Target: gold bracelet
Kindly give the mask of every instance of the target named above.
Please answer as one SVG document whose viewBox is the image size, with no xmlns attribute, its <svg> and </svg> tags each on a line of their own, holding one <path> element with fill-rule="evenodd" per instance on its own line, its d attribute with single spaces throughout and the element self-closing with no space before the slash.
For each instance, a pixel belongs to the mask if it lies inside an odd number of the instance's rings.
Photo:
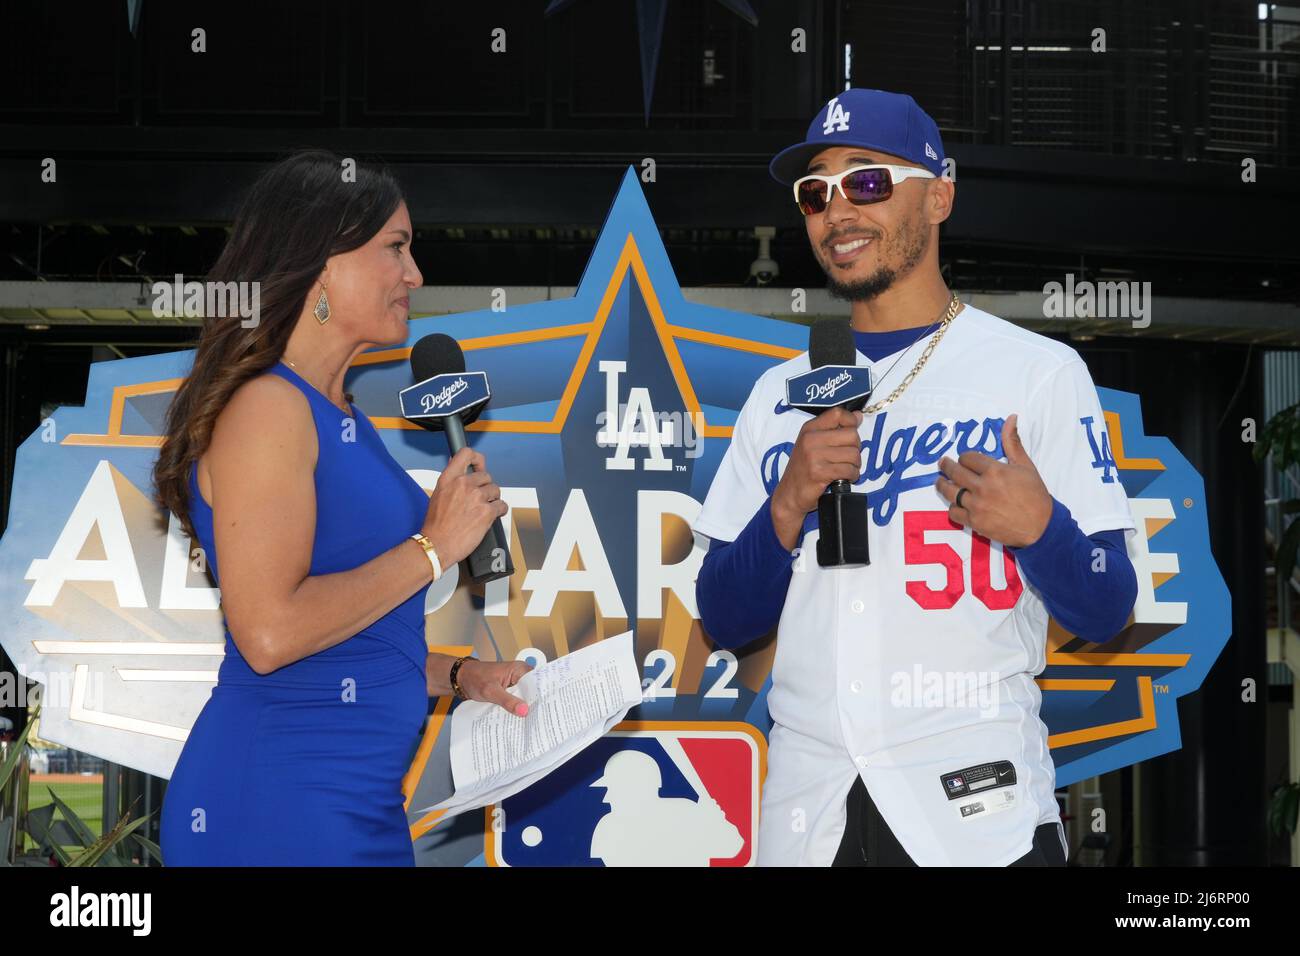
<svg viewBox="0 0 1300 956">
<path fill-rule="evenodd" d="M 442 568 L 433 544 L 427 536 L 420 532 L 416 532 L 409 537 L 418 542 L 424 550 L 433 568 L 433 578 L 430 583 L 436 582 L 440 577 L 442 573 Z"/>
<path fill-rule="evenodd" d="M 469 700 L 459 682 L 459 670 L 465 662 L 475 659 L 471 656 L 465 656 L 459 658 L 453 662 L 449 672 L 449 680 L 454 696 L 462 700 Z"/>
</svg>

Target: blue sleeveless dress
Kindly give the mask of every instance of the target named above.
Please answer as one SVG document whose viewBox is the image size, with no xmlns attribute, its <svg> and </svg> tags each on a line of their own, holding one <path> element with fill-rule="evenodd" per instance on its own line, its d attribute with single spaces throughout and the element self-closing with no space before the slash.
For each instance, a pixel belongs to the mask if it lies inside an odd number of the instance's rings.
<svg viewBox="0 0 1300 956">
<path fill-rule="evenodd" d="M 161 848 L 165 865 L 415 865 L 401 787 L 428 711 L 424 615 L 425 587 L 361 632 L 327 649 L 260 676 L 245 662 L 227 627 L 224 656 L 215 686 L 191 730 L 165 792 L 161 818 Z M 350 417 L 283 362 L 267 370 L 297 385 L 311 403 L 320 454 L 315 470 L 316 522 L 310 575 L 351 570 L 390 549 L 421 528 L 429 497 L 388 452 L 370 420 L 354 406 Z M 211 509 L 198 488 L 197 461 L 191 473 L 192 520 L 215 582 L 219 584 Z"/>
</svg>

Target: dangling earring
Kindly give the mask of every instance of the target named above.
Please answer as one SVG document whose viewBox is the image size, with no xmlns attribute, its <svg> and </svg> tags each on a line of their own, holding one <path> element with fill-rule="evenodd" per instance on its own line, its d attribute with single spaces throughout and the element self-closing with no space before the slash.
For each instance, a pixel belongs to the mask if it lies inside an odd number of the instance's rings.
<svg viewBox="0 0 1300 956">
<path fill-rule="evenodd" d="M 313 312 L 319 324 L 323 324 L 329 320 L 331 313 L 329 302 L 327 297 L 324 283 L 322 281 L 322 290 L 317 302 L 314 307 Z"/>
</svg>

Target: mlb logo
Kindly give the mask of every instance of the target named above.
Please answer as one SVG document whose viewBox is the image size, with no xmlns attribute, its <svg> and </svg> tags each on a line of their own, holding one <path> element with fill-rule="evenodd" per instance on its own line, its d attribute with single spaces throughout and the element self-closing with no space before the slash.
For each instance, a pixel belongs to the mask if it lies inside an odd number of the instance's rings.
<svg viewBox="0 0 1300 956">
<path fill-rule="evenodd" d="M 959 775 L 948 779 L 947 784 L 949 788 L 954 790 L 959 789 L 963 786 L 963 780 Z"/>
<path fill-rule="evenodd" d="M 488 866 L 743 866 L 754 864 L 765 740 L 755 727 L 743 723 L 626 721 L 532 786 L 487 810 L 485 853 Z"/>
</svg>

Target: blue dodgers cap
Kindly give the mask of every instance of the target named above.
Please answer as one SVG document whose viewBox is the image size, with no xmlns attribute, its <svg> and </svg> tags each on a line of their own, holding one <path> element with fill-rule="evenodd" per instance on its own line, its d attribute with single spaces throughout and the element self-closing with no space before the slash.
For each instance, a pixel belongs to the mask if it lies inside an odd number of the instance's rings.
<svg viewBox="0 0 1300 956">
<path fill-rule="evenodd" d="M 873 89 L 850 88 L 831 99 L 821 110 L 808 128 L 805 141 L 784 149 L 772 159 L 768 170 L 777 181 L 789 185 L 807 173 L 807 165 L 814 155 L 827 148 L 839 146 L 854 146 L 882 151 L 915 162 L 939 176 L 943 173 L 944 151 L 937 124 L 909 95 Z"/>
</svg>

